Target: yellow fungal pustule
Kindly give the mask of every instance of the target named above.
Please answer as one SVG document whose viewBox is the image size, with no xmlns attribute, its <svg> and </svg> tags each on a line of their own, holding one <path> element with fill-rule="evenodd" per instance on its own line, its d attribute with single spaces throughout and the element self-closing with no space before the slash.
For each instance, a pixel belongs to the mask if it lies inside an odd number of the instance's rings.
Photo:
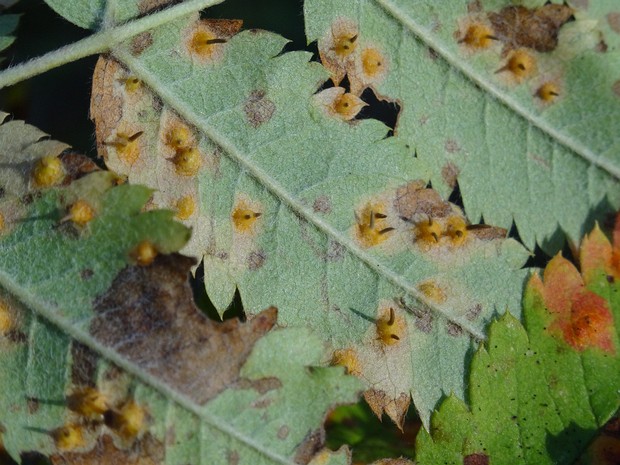
<svg viewBox="0 0 620 465">
<path fill-rule="evenodd" d="M 126 441 L 133 441 L 141 432 L 145 428 L 147 417 L 145 409 L 132 400 L 124 404 L 119 410 L 111 409 L 105 412 L 104 417 L 105 424 L 117 434 L 121 438 Z"/>
<path fill-rule="evenodd" d="M 359 359 L 355 350 L 351 348 L 347 348 L 334 351 L 332 357 L 331 364 L 334 365 L 343 366 L 345 369 L 347 374 L 358 376 L 361 374 L 361 368 Z"/>
<path fill-rule="evenodd" d="M 53 156 L 45 156 L 37 161 L 34 166 L 32 174 L 32 178 L 35 186 L 41 188 L 50 187 L 58 184 L 63 180 L 65 173 L 61 160 L 57 157 Z"/>
<path fill-rule="evenodd" d="M 175 217 L 180 220 L 186 220 L 190 218 L 195 212 L 196 208 L 196 202 L 194 198 L 190 195 L 182 197 L 175 202 L 175 207 L 176 213 Z"/>
<path fill-rule="evenodd" d="M 447 220 L 444 234 L 449 240 L 451 244 L 455 246 L 459 246 L 464 243 L 467 237 L 467 225 L 463 217 L 457 216 L 452 216 Z"/>
<path fill-rule="evenodd" d="M 357 34 L 352 35 L 345 32 L 334 36 L 333 45 L 332 49 L 338 56 L 343 58 L 348 56 L 352 54 L 355 50 L 357 45 L 357 41 L 358 37 Z"/>
<path fill-rule="evenodd" d="M 69 409 L 86 418 L 91 419 L 99 419 L 108 409 L 108 401 L 105 395 L 96 389 L 91 387 L 87 387 L 76 391 L 67 397 L 66 402 Z"/>
<path fill-rule="evenodd" d="M 95 215 L 95 211 L 91 205 L 83 199 L 79 199 L 74 203 L 71 206 L 69 210 L 69 217 L 72 222 L 77 225 L 82 227 L 89 223 L 93 219 Z"/>
<path fill-rule="evenodd" d="M 113 140 L 105 143 L 105 145 L 115 148 L 118 158 L 125 163 L 132 166 L 140 156 L 140 150 L 139 139 L 142 135 L 144 131 L 139 131 L 132 134 L 128 134 L 124 132 L 118 132 Z"/>
<path fill-rule="evenodd" d="M 362 68 L 363 72 L 366 77 L 371 79 L 376 77 L 383 73 L 385 66 L 386 62 L 385 58 L 381 52 L 375 48 L 365 48 L 361 54 L 361 58 Z"/>
<path fill-rule="evenodd" d="M 181 176 L 195 176 L 198 172 L 202 164 L 202 157 L 199 150 L 195 146 L 187 149 L 177 151 L 176 155 L 172 160 L 175 166 L 176 173 Z"/>
<path fill-rule="evenodd" d="M 376 330 L 378 339 L 385 345 L 392 345 L 401 341 L 405 334 L 406 327 L 402 316 L 396 316 L 394 309 L 390 307 L 385 314 L 378 318 L 376 322 Z"/>
<path fill-rule="evenodd" d="M 188 45 L 191 53 L 202 59 L 206 59 L 210 58 L 216 50 L 217 46 L 226 42 L 226 40 L 218 37 L 211 31 L 204 27 L 199 27 L 192 35 Z"/>
<path fill-rule="evenodd" d="M 540 86 L 537 90 L 535 95 L 541 100 L 546 103 L 550 103 L 557 99 L 560 95 L 560 90 L 559 85 L 554 82 L 546 82 Z"/>
<path fill-rule="evenodd" d="M 387 215 L 383 213 L 385 209 L 384 205 L 379 203 L 375 204 L 369 202 L 356 217 L 357 221 L 356 230 L 356 237 L 363 247 L 372 247 L 380 244 L 387 240 L 395 229 L 389 225 Z"/>
<path fill-rule="evenodd" d="M 151 264 L 158 255 L 157 249 L 153 243 L 147 240 L 143 240 L 134 248 L 130 254 L 137 264 L 141 266 L 147 266 Z"/>
<path fill-rule="evenodd" d="M 14 327 L 15 323 L 15 319 L 13 314 L 9 306 L 8 302 L 0 298 L 0 336 L 8 334 Z"/>
<path fill-rule="evenodd" d="M 55 429 L 50 432 L 50 434 L 57 448 L 61 451 L 71 451 L 83 447 L 86 442 L 83 432 L 84 428 L 82 425 L 74 424 L 69 424 Z"/>
<path fill-rule="evenodd" d="M 233 221 L 233 225 L 236 231 L 241 232 L 247 232 L 251 230 L 255 224 L 258 219 L 262 216 L 262 213 L 254 211 L 247 206 L 245 202 L 240 201 L 234 209 L 231 216 Z"/>
<path fill-rule="evenodd" d="M 168 130 L 165 135 L 165 143 L 170 147 L 176 150 L 187 150 L 191 148 L 194 144 L 193 135 L 191 129 L 187 126 L 183 124 L 174 124 Z"/>
<path fill-rule="evenodd" d="M 435 303 L 444 303 L 447 297 L 443 289 L 434 281 L 429 280 L 421 283 L 417 286 L 418 290 L 426 297 L 430 300 Z"/>
<path fill-rule="evenodd" d="M 332 106 L 335 113 L 341 118 L 346 121 L 353 119 L 366 104 L 357 96 L 351 93 L 345 93 L 335 99 Z"/>
<path fill-rule="evenodd" d="M 487 48 L 492 45 L 493 41 L 496 39 L 491 28 L 483 24 L 477 23 L 470 25 L 467 29 L 464 36 L 458 42 L 473 48 Z"/>
<path fill-rule="evenodd" d="M 123 83 L 127 92 L 134 92 L 141 88 L 142 83 L 137 77 L 133 76 L 130 76 L 122 80 Z"/>
<path fill-rule="evenodd" d="M 424 246 L 432 246 L 438 244 L 443 231 L 441 225 L 436 221 L 429 217 L 428 219 L 415 224 L 414 229 L 415 240 Z"/>
<path fill-rule="evenodd" d="M 517 50 L 512 53 L 507 62 L 506 65 L 496 71 L 496 73 L 507 72 L 511 73 L 518 80 L 529 77 L 536 69 L 536 60 L 530 53 L 524 50 Z"/>
</svg>

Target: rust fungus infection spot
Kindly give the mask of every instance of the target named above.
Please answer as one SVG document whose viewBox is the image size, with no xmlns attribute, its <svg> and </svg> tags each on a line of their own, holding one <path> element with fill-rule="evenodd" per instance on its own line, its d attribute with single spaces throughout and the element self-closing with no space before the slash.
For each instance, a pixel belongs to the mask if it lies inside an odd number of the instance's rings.
<svg viewBox="0 0 620 465">
<path fill-rule="evenodd" d="M 171 125 L 167 130 L 165 134 L 165 144 L 175 150 L 186 150 L 195 145 L 194 136 L 192 130 L 184 123 L 179 122 Z"/>
<path fill-rule="evenodd" d="M 479 23 L 470 24 L 462 38 L 457 41 L 469 47 L 478 49 L 490 47 L 497 38 L 493 34 L 492 29 L 487 25 Z"/>
<path fill-rule="evenodd" d="M 134 401 L 130 400 L 122 405 L 118 410 L 112 409 L 107 410 L 104 415 L 104 421 L 106 425 L 116 433 L 119 437 L 128 442 L 135 440 L 141 432 L 145 429 L 147 417 L 145 409 Z"/>
<path fill-rule="evenodd" d="M 620 80 L 618 80 L 614 82 L 612 86 L 612 90 L 614 94 L 616 97 L 620 97 Z"/>
<path fill-rule="evenodd" d="M 143 131 L 138 131 L 130 134 L 122 131 L 117 133 L 116 136 L 111 140 L 103 144 L 115 149 L 118 157 L 121 161 L 131 166 L 136 162 L 140 155 L 141 150 L 140 143 L 140 138 L 143 134 Z"/>
<path fill-rule="evenodd" d="M 91 269 L 83 269 L 80 273 L 80 275 L 81 279 L 86 280 L 87 280 L 91 279 L 94 275 L 94 271 Z"/>
<path fill-rule="evenodd" d="M 222 44 L 227 43 L 226 39 L 218 38 L 213 32 L 206 28 L 202 28 L 195 31 L 192 36 L 189 44 L 189 48 L 192 53 L 203 59 L 211 58 L 216 48 Z"/>
<path fill-rule="evenodd" d="M 249 254 L 248 259 L 248 269 L 251 271 L 255 271 L 263 267 L 266 259 L 266 253 L 262 250 L 257 250 L 259 251 L 254 251 Z"/>
<path fill-rule="evenodd" d="M 446 224 L 446 228 L 444 234 L 449 240 L 453 246 L 459 246 L 463 244 L 467 238 L 468 234 L 466 222 L 463 217 L 457 216 L 452 216 L 447 220 Z"/>
<path fill-rule="evenodd" d="M 620 12 L 611 12 L 607 14 L 606 18 L 609 25 L 612 30 L 617 33 L 620 34 Z"/>
<path fill-rule="evenodd" d="M 229 450 L 227 454 L 227 457 L 228 465 L 238 465 L 240 460 L 240 457 L 238 452 L 234 450 Z"/>
<path fill-rule="evenodd" d="M 73 203 L 69 209 L 68 217 L 72 222 L 78 226 L 83 227 L 87 225 L 95 216 L 95 210 L 86 200 L 80 199 Z"/>
<path fill-rule="evenodd" d="M 351 93 L 343 93 L 343 94 L 335 98 L 332 105 L 333 112 L 343 120 L 348 121 L 354 118 L 366 104 L 365 102 L 355 95 Z"/>
<path fill-rule="evenodd" d="M 253 128 L 257 128 L 271 119 L 276 109 L 275 104 L 270 100 L 265 97 L 266 95 L 265 91 L 261 90 L 253 90 L 244 105 L 244 110 L 247 120 Z"/>
<path fill-rule="evenodd" d="M 192 147 L 187 149 L 179 150 L 173 158 L 172 161 L 175 167 L 175 171 L 178 175 L 187 177 L 194 176 L 197 174 L 203 162 L 202 155 L 197 147 Z"/>
<path fill-rule="evenodd" d="M 353 32 L 353 30 L 349 31 L 345 29 L 345 30 L 340 31 L 333 36 L 333 41 L 331 49 L 336 55 L 342 58 L 346 57 L 352 54 L 357 48 L 357 44 L 358 34 Z"/>
<path fill-rule="evenodd" d="M 84 426 L 77 424 L 69 424 L 55 429 L 50 432 L 50 434 L 57 448 L 61 451 L 71 451 L 83 447 L 86 443 L 84 435 Z"/>
<path fill-rule="evenodd" d="M 523 6 L 508 6 L 497 12 L 490 12 L 488 17 L 493 27 L 494 34 L 497 38 L 505 43 L 505 50 L 517 49 L 522 47 L 532 49 L 541 52 L 551 52 L 557 47 L 559 30 L 573 16 L 574 10 L 566 5 L 556 4 L 548 4 L 535 9 L 529 9 Z"/>
<path fill-rule="evenodd" d="M 135 36 L 131 41 L 131 47 L 130 49 L 133 56 L 137 56 L 143 53 L 147 48 L 151 46 L 153 42 L 153 38 L 150 32 L 144 32 Z"/>
<path fill-rule="evenodd" d="M 317 213 L 327 214 L 331 213 L 332 209 L 331 201 L 328 196 L 318 196 L 313 203 L 313 211 Z"/>
<path fill-rule="evenodd" d="M 4 336 L 10 333 L 15 327 L 15 317 L 11 308 L 9 304 L 6 300 L 0 298 L 0 335 Z"/>
<path fill-rule="evenodd" d="M 148 240 L 142 240 L 130 253 L 131 258 L 134 259 L 137 264 L 141 266 L 147 266 L 151 264 L 158 255 L 157 249 L 153 243 Z"/>
<path fill-rule="evenodd" d="M 1 234 L 4 230 L 6 226 L 6 221 L 4 216 L 0 211 L 0 232 Z"/>
<path fill-rule="evenodd" d="M 288 436 L 290 432 L 290 428 L 288 426 L 284 425 L 283 425 L 278 429 L 277 436 L 278 438 L 282 440 L 286 439 Z"/>
<path fill-rule="evenodd" d="M 435 282 L 431 280 L 428 280 L 421 283 L 417 287 L 418 289 L 426 298 L 435 303 L 439 303 L 440 304 L 445 302 L 447 298 L 444 290 Z"/>
<path fill-rule="evenodd" d="M 238 232 L 243 233 L 251 232 L 254 228 L 258 220 L 262 216 L 262 212 L 254 211 L 244 200 L 240 200 L 236 205 L 231 215 L 233 222 L 234 229 Z"/>
<path fill-rule="evenodd" d="M 360 361 L 356 352 L 354 348 L 347 348 L 334 351 L 332 356 L 331 363 L 333 365 L 343 366 L 347 374 L 358 376 L 362 373 Z"/>
<path fill-rule="evenodd" d="M 130 93 L 136 92 L 137 90 L 141 88 L 142 84 L 142 82 L 137 77 L 133 76 L 129 76 L 129 77 L 123 79 L 122 82 L 124 85 L 126 91 Z"/>
<path fill-rule="evenodd" d="M 363 247 L 372 247 L 380 244 L 387 240 L 395 229 L 389 225 L 388 218 L 384 212 L 386 211 L 385 206 L 381 203 L 368 203 L 356 216 L 357 223 L 355 231 L 356 237 Z"/>
<path fill-rule="evenodd" d="M 361 54 L 362 70 L 367 79 L 374 79 L 384 73 L 386 66 L 386 59 L 378 49 L 370 47 L 362 50 Z"/>
<path fill-rule="evenodd" d="M 109 409 L 108 400 L 104 394 L 92 387 L 86 387 L 77 390 L 67 397 L 66 402 L 69 409 L 79 415 L 88 419 L 98 419 Z"/>
<path fill-rule="evenodd" d="M 457 141 L 453 139 L 447 139 L 444 145 L 445 151 L 452 154 L 455 153 L 459 152 L 461 149 Z"/>
<path fill-rule="evenodd" d="M 187 195 L 177 200 L 174 205 L 174 209 L 176 212 L 175 217 L 180 220 L 187 220 L 195 213 L 196 209 L 196 202 L 193 196 Z"/>
<path fill-rule="evenodd" d="M 457 178 L 460 172 L 459 168 L 454 164 L 452 162 L 448 162 L 442 167 L 441 174 L 444 181 L 450 188 L 454 189 L 457 184 Z"/>
<path fill-rule="evenodd" d="M 57 185 L 64 179 L 65 171 L 62 162 L 58 157 L 52 156 L 45 156 L 35 162 L 32 173 L 32 179 L 35 187 L 44 188 Z"/>
<path fill-rule="evenodd" d="M 400 315 L 397 316 L 393 308 L 389 307 L 376 321 L 376 331 L 378 339 L 385 345 L 392 345 L 401 341 L 405 337 L 406 328 L 404 318 Z"/>
<path fill-rule="evenodd" d="M 535 96 L 545 103 L 550 103 L 556 100 L 560 95 L 560 88 L 558 84 L 552 81 L 550 81 L 542 84 L 536 91 Z"/>
<path fill-rule="evenodd" d="M 461 326 L 453 322 L 449 321 L 448 321 L 446 325 L 447 334 L 453 337 L 457 337 L 463 334 L 463 330 Z"/>
<path fill-rule="evenodd" d="M 489 456 L 483 453 L 476 453 L 467 455 L 463 459 L 463 465 L 489 465 Z"/>
<path fill-rule="evenodd" d="M 415 224 L 413 229 L 415 241 L 424 247 L 430 247 L 438 244 L 443 233 L 442 228 L 439 222 L 434 220 L 430 217 L 427 219 L 419 222 Z"/>
<path fill-rule="evenodd" d="M 517 50 L 511 54 L 506 64 L 495 72 L 496 74 L 505 72 L 509 73 L 518 81 L 526 78 L 532 75 L 536 68 L 536 61 L 532 54 L 524 50 Z"/>
</svg>

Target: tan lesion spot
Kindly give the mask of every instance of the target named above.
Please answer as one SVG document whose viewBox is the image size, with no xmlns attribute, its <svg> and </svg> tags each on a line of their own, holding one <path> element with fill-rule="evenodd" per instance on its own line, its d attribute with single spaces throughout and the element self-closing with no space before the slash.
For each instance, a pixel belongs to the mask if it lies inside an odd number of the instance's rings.
<svg viewBox="0 0 620 465">
<path fill-rule="evenodd" d="M 196 208 L 196 202 L 193 196 L 189 195 L 180 198 L 176 201 L 174 205 L 174 209 L 176 212 L 175 217 L 180 220 L 187 220 L 195 214 Z"/>
<path fill-rule="evenodd" d="M 335 350 L 332 356 L 331 365 L 343 366 L 347 374 L 358 376 L 362 373 L 361 367 L 361 363 L 358 356 L 356 351 L 352 348 L 346 348 L 344 349 Z"/>
</svg>

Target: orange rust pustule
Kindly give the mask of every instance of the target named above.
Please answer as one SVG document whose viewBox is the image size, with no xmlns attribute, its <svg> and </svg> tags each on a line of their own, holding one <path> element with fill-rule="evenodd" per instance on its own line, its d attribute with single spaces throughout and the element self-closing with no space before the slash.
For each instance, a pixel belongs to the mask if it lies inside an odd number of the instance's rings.
<svg viewBox="0 0 620 465">
<path fill-rule="evenodd" d="M 497 70 L 496 74 L 504 72 L 510 73 L 515 78 L 518 80 L 524 79 L 532 75 L 536 69 L 536 59 L 532 54 L 524 50 L 517 50 L 511 54 L 505 65 Z"/>
<path fill-rule="evenodd" d="M 332 365 L 336 365 L 343 366 L 345 369 L 347 374 L 358 376 L 362 373 L 360 361 L 356 352 L 353 348 L 347 348 L 334 351 L 331 362 Z"/>
<path fill-rule="evenodd" d="M 376 204 L 368 203 L 356 217 L 357 221 L 355 232 L 357 240 L 365 247 L 372 247 L 381 244 L 391 237 L 391 233 L 396 229 L 389 225 L 388 218 L 383 212 L 385 210 L 383 205 L 379 203 Z"/>
<path fill-rule="evenodd" d="M 231 215 L 233 223 L 235 230 L 239 232 L 244 233 L 251 231 L 255 225 L 257 221 L 262 215 L 262 213 L 254 211 L 244 203 L 246 202 L 240 201 L 233 211 Z"/>
<path fill-rule="evenodd" d="M 385 345 L 390 346 L 400 342 L 404 337 L 406 333 L 406 326 L 403 317 L 400 315 L 397 316 L 393 308 L 391 306 L 385 314 L 378 318 L 376 322 L 376 331 L 378 339 Z"/>
<path fill-rule="evenodd" d="M 542 102 L 550 103 L 556 100 L 560 95 L 560 89 L 559 85 L 554 82 L 546 82 L 541 85 L 536 91 L 535 96 L 539 98 Z"/>
<path fill-rule="evenodd" d="M 469 25 L 463 37 L 458 42 L 464 44 L 469 47 L 480 49 L 490 47 L 496 39 L 491 28 L 481 23 L 476 23 Z"/>
<path fill-rule="evenodd" d="M 361 56 L 362 68 L 363 72 L 366 77 L 371 79 L 376 77 L 384 72 L 386 60 L 382 53 L 378 49 L 374 48 L 366 48 L 361 52 Z"/>
</svg>

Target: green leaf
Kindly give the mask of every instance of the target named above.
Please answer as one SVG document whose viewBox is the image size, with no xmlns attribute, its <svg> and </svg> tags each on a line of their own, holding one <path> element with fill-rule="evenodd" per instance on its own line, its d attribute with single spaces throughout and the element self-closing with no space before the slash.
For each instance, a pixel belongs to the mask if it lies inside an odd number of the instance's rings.
<svg viewBox="0 0 620 465">
<path fill-rule="evenodd" d="M 456 0 L 447 2 L 386 0 L 359 0 L 348 2 L 329 0 L 311 0 L 304 3 L 308 42 L 317 41 L 323 60 L 330 58 L 332 75 L 339 77 L 346 71 L 354 87 L 369 87 L 382 99 L 397 102 L 401 107 L 395 132 L 427 167 L 432 186 L 446 197 L 458 181 L 468 219 L 476 223 L 482 217 L 490 224 L 507 228 L 514 222 L 525 245 L 532 250 L 538 244 L 551 255 L 561 249 L 565 234 L 575 242 L 599 219 L 620 206 L 617 180 L 620 175 L 619 137 L 620 129 L 620 57 L 618 25 L 610 19 L 616 18 L 617 3 L 612 0 L 596 2 L 572 2 L 575 20 L 559 27 L 557 47 L 549 51 L 537 51 L 540 45 L 529 40 L 528 24 L 541 24 L 528 16 L 519 25 L 509 22 L 505 32 L 493 27 L 490 17 L 506 8 L 521 8 L 506 0 L 479 2 Z M 357 36 L 356 49 L 347 59 L 338 60 L 333 51 L 333 35 Z M 485 33 L 501 40 L 486 40 L 486 48 L 468 44 L 467 34 L 473 26 L 484 28 Z M 530 59 L 522 77 L 503 69 L 516 52 Z M 383 57 L 383 67 L 372 76 L 363 73 L 363 55 L 375 51 L 365 60 L 370 70 L 377 56 Z M 543 101 L 539 93 L 546 83 L 560 94 Z M 538 31 L 541 36 L 553 30 L 546 21 Z M 518 44 L 502 38 L 504 34 L 522 37 Z M 533 1 L 527 5 L 539 7 L 545 2 Z"/>
<path fill-rule="evenodd" d="M 488 342 L 474 355 L 469 381 L 469 408 L 461 401 L 453 397 L 446 399 L 432 417 L 430 433 L 423 432 L 418 436 L 416 446 L 416 463 L 495 463 L 499 464 L 530 463 L 572 463 L 581 456 L 602 426 L 613 416 L 620 406 L 620 366 L 618 328 L 620 309 L 617 296 L 620 288 L 614 274 L 608 274 L 613 248 L 600 232 L 595 230 L 582 247 L 581 258 L 591 264 L 596 262 L 597 274 L 589 274 L 584 266 L 581 275 L 569 261 L 557 255 L 546 268 L 543 281 L 536 274 L 530 279 L 524 301 L 525 328 L 509 314 L 491 325 Z M 604 441 L 591 450 L 594 454 L 606 447 Z M 617 253 L 619 244 L 616 238 L 613 253 Z"/>
<path fill-rule="evenodd" d="M 138 48 L 131 42 L 113 50 L 117 60 L 101 59 L 95 73 L 91 113 L 96 123 L 98 150 L 110 168 L 127 175 L 130 182 L 147 184 L 156 189 L 153 201 L 159 207 L 170 208 L 197 232 L 183 252 L 205 258 L 205 286 L 216 307 L 223 313 L 238 287 L 246 311 L 252 314 L 271 304 L 278 306 L 283 324 L 309 326 L 323 335 L 333 349 L 352 349 L 358 362 L 357 372 L 372 390 L 375 411 L 385 411 L 400 424 L 411 395 L 424 420 L 443 394 L 463 391 L 466 358 L 472 339 L 484 338 L 484 322 L 508 309 L 518 314 L 527 251 L 498 228 L 467 226 L 461 211 L 416 180 L 428 178 L 428 169 L 401 140 L 387 136 L 388 128 L 373 119 L 349 123 L 333 113 L 315 93 L 327 75 L 305 52 L 279 54 L 286 41 L 275 34 L 252 30 L 235 34 L 240 25 L 233 21 L 199 21 L 197 15 L 151 30 Z M 394 340 L 387 332 L 378 343 L 377 321 L 389 321 L 389 307 L 398 314 L 398 343 L 383 347 Z M 460 222 L 463 236 L 451 235 L 453 221 Z M 429 223 L 438 233 L 425 232 Z"/>
<path fill-rule="evenodd" d="M 1 51 L 7 48 L 14 42 L 15 38 L 12 34 L 16 29 L 19 21 L 20 15 L 14 14 L 4 15 L 0 15 L 0 51 Z M 0 64 L 4 59 L 5 58 L 0 58 Z"/>
<path fill-rule="evenodd" d="M 98 171 L 92 162 L 67 150 L 64 144 L 46 139 L 42 132 L 17 120 L 0 125 L 0 156 L 3 161 L 0 179 L 3 194 L 0 200 L 0 400 L 0 446 L 15 460 L 29 451 L 89 463 L 129 462 L 128 447 L 142 451 L 145 463 L 164 464 L 198 463 L 227 464 L 234 459 L 253 464 L 292 464 L 294 460 L 310 461 L 320 443 L 323 417 L 332 404 L 354 401 L 360 382 L 344 375 L 343 369 L 318 367 L 324 358 L 324 343 L 311 331 L 301 328 L 271 330 L 277 313 L 272 307 L 243 325 L 238 320 L 219 323 L 208 320 L 194 305 L 187 277 L 194 260 L 174 253 L 188 241 L 190 229 L 172 220 L 173 211 L 144 209 L 153 192 L 146 187 L 121 184 L 114 173 Z M 83 223 L 74 208 L 79 201 L 89 205 L 91 214 Z M 152 244 L 159 256 L 146 260 L 140 252 L 142 243 Z M 97 409 L 85 394 L 94 390 L 101 400 Z"/>
</svg>

